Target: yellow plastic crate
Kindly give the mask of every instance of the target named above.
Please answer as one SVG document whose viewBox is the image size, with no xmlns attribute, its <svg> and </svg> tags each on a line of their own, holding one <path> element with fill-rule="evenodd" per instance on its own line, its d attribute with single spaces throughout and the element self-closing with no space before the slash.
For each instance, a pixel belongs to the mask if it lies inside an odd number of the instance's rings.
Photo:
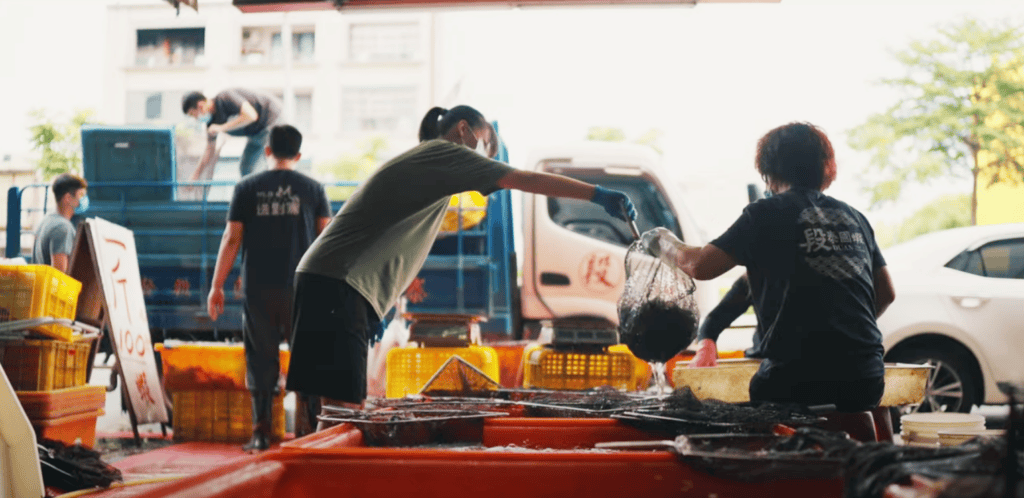
<svg viewBox="0 0 1024 498">
<path fill-rule="evenodd" d="M 249 391 L 229 390 L 202 390 L 200 391 L 181 391 L 172 393 L 173 409 L 173 439 L 177 442 L 200 441 L 204 442 L 243 443 L 248 442 L 252 435 L 252 412 L 251 395 Z M 285 427 L 284 393 L 273 398 L 271 441 L 283 440 Z"/>
<path fill-rule="evenodd" d="M 635 377 L 636 382 L 635 387 L 636 390 L 644 390 L 648 388 L 653 378 L 653 372 L 651 364 L 636 357 L 632 353 L 625 344 L 616 344 L 606 348 L 606 352 L 617 353 L 623 353 L 629 355 L 633 360 L 635 369 L 634 370 Z"/>
<path fill-rule="evenodd" d="M 637 363 L 644 363 L 630 353 L 610 348 L 602 353 L 585 353 L 558 351 L 540 344 L 529 347 L 523 354 L 523 387 L 559 390 L 584 390 L 604 386 L 608 386 L 622 390 L 637 390 L 646 387 L 646 367 Z"/>
<path fill-rule="evenodd" d="M 14 266 L 0 266 L 0 321 L 8 321 L 47 317 L 74 319 L 77 307 L 77 303 L 82 284 L 64 273 L 48 265 L 16 265 Z M 31 330 L 56 339 L 71 341 L 74 332 L 70 327 L 54 324 L 37 326 Z"/>
<path fill-rule="evenodd" d="M 85 385 L 90 351 L 94 338 L 72 342 L 45 339 L 37 340 L 18 340 L 0 341 L 0 361 L 15 391 L 47 391 L 81 386 Z"/>
<path fill-rule="evenodd" d="M 491 347 L 471 345 L 464 348 L 440 347 L 415 347 L 395 348 L 388 351 L 386 367 L 386 397 L 391 398 L 399 398 L 411 394 L 418 394 L 438 369 L 451 357 L 457 355 L 479 369 L 497 383 L 500 378 L 498 353 Z"/>
</svg>

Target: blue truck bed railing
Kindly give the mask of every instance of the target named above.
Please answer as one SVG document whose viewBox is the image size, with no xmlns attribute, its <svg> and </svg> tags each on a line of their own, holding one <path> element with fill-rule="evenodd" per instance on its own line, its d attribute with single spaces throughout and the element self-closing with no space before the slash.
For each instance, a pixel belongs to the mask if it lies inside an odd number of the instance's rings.
<svg viewBox="0 0 1024 498">
<path fill-rule="evenodd" d="M 208 320 L 205 304 L 226 219 L 228 202 L 208 200 L 211 188 L 234 186 L 234 181 L 177 182 L 145 181 L 89 181 L 90 207 L 85 216 L 102 218 L 130 229 L 134 232 L 150 327 L 157 334 L 190 337 L 211 332 L 214 339 L 240 334 L 241 328 L 241 294 L 231 290 L 240 275 L 238 260 L 227 279 L 225 314 L 215 322 Z M 480 326 L 484 333 L 493 336 L 512 336 L 514 312 L 512 298 L 516 278 L 510 195 L 506 189 L 489 196 L 484 220 L 474 227 L 464 230 L 459 222 L 455 231 L 438 237 L 420 274 L 426 294 L 422 302 L 409 304 L 408 311 L 441 314 L 475 314 L 488 319 Z M 23 257 L 31 261 L 31 249 L 22 250 L 21 235 L 34 233 L 22 224 L 24 215 L 45 210 L 21 205 L 24 193 L 31 189 L 42 189 L 48 193 L 48 184 L 9 188 L 6 257 Z M 196 200 L 161 200 L 150 194 L 190 187 L 203 189 L 202 197 Z M 356 182 L 335 182 L 326 186 L 356 186 Z M 461 221 L 464 207 L 453 208 Z M 332 211 L 337 212 L 342 202 L 332 202 Z M 140 200 L 134 192 L 146 192 Z"/>
</svg>

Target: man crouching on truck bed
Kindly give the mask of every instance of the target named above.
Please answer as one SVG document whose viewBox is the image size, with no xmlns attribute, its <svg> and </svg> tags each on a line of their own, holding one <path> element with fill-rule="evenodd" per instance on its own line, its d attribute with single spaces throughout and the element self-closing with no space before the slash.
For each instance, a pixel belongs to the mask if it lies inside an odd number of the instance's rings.
<svg viewBox="0 0 1024 498">
<path fill-rule="evenodd" d="M 295 268 L 305 251 L 330 220 L 330 205 L 323 186 L 315 180 L 292 169 L 300 158 L 301 133 L 291 125 L 282 125 L 271 128 L 266 154 L 272 157 L 273 166 L 270 170 L 245 177 L 236 186 L 229 206 L 227 225 L 218 254 L 212 286 L 208 299 L 208 311 L 212 321 L 222 314 L 225 300 L 223 287 L 240 247 L 242 251 L 243 313 L 243 334 L 247 376 L 246 383 L 252 395 L 253 437 L 244 449 L 258 451 L 267 449 L 271 434 L 272 400 L 278 389 L 280 367 L 279 362 L 279 344 L 291 336 L 291 311 Z M 300 396 L 298 406 L 301 410 L 307 402 Z M 304 428 L 297 424 L 296 433 L 302 433 Z"/>
<path fill-rule="evenodd" d="M 494 159 L 500 143 L 493 128 L 479 111 L 465 105 L 448 110 L 436 107 L 427 112 L 419 131 L 420 144 L 383 165 L 360 186 L 302 258 L 296 273 L 294 320 L 287 388 L 301 393 L 321 395 L 325 404 L 361 409 L 367 393 L 366 371 L 368 343 L 376 341 L 382 332 L 381 319 L 418 274 L 439 231 L 451 195 L 474 190 L 486 195 L 500 189 L 514 189 L 550 196 L 589 200 L 600 205 L 612 216 L 635 219 L 635 209 L 625 194 L 558 175 L 518 170 Z"/>
<path fill-rule="evenodd" d="M 217 146 L 217 140 L 220 133 L 247 138 L 239 163 L 241 177 L 264 169 L 264 149 L 267 145 L 269 131 L 280 120 L 283 105 L 277 98 L 267 93 L 241 88 L 235 88 L 220 92 L 211 99 L 206 98 L 201 92 L 191 92 L 182 98 L 182 113 L 197 119 L 206 125 L 207 137 L 207 144 L 199 163 L 189 180 L 196 181 L 212 178 L 220 150 Z"/>
</svg>

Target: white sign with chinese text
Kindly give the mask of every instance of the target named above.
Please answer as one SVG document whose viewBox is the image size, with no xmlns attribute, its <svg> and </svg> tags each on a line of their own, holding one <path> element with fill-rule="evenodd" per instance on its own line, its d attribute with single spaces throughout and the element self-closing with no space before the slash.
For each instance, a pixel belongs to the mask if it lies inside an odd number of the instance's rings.
<svg viewBox="0 0 1024 498">
<path fill-rule="evenodd" d="M 144 301 L 133 231 L 98 218 L 91 218 L 84 222 L 81 229 L 90 240 L 93 258 L 102 289 L 111 342 L 115 351 L 122 374 L 123 387 L 127 392 L 138 424 L 168 422 L 168 417 L 155 359 Z"/>
</svg>

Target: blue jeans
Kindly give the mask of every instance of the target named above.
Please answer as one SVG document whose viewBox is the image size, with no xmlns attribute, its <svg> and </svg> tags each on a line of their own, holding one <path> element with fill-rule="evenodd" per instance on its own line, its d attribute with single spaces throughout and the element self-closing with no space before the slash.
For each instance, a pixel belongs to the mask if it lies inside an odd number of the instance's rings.
<svg viewBox="0 0 1024 498">
<path fill-rule="evenodd" d="M 255 135 L 249 136 L 241 156 L 239 165 L 241 177 L 267 169 L 265 154 L 265 149 L 268 144 L 269 135 L 269 131 L 273 124 L 267 126 L 264 130 Z"/>
</svg>

